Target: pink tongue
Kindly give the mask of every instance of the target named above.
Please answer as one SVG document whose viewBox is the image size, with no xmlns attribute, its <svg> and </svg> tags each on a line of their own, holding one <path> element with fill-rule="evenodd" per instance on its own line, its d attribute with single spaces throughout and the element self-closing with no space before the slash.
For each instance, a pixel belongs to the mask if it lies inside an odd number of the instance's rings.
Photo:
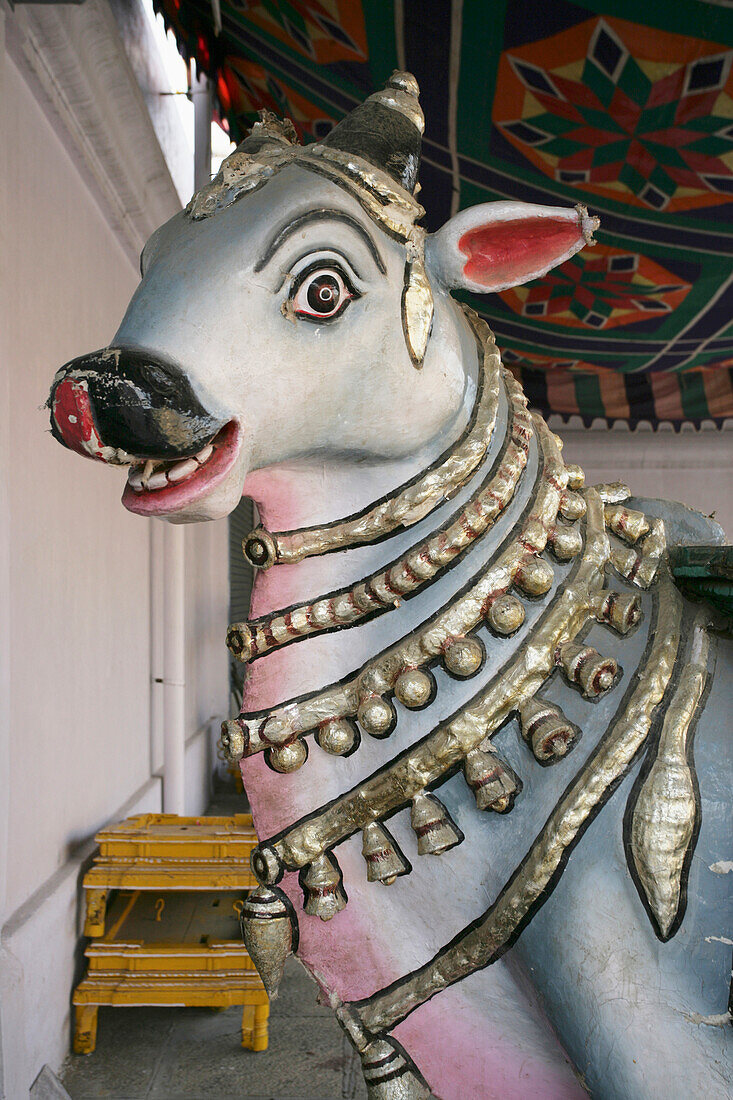
<svg viewBox="0 0 733 1100">
<path fill-rule="evenodd" d="M 52 411 L 55 422 L 66 446 L 83 456 L 105 461 L 103 454 L 103 445 L 97 434 L 93 420 L 86 382 L 69 378 L 63 380 L 57 387 L 54 394 Z"/>
</svg>

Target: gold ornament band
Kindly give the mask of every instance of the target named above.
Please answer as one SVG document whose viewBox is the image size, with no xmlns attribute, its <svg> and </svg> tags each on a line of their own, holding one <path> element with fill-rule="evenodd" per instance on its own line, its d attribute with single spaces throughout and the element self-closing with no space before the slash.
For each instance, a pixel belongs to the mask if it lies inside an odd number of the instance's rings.
<svg viewBox="0 0 733 1100">
<path fill-rule="evenodd" d="M 302 868 L 375 819 L 381 819 L 436 782 L 491 737 L 507 717 L 532 697 L 561 661 L 562 647 L 573 639 L 590 616 L 594 598 L 603 585 L 603 574 L 610 548 L 604 526 L 602 508 L 598 495 L 589 489 L 584 553 L 573 579 L 555 599 L 515 658 L 470 704 L 379 773 L 304 822 L 298 823 L 274 840 L 262 843 L 253 858 L 253 868 L 260 881 L 277 881 L 283 870 Z"/>
<path fill-rule="evenodd" d="M 452 563 L 492 526 L 512 499 L 528 460 L 530 441 L 533 435 L 532 423 L 521 388 L 508 372 L 504 379 L 507 391 L 509 414 L 506 445 L 499 459 L 495 475 L 446 528 L 440 530 L 412 549 L 401 559 L 356 585 L 330 594 L 311 603 L 303 604 L 248 623 L 231 624 L 226 643 L 237 658 L 244 662 L 252 661 L 275 648 L 321 632 L 354 625 L 365 619 L 399 606 L 401 599 L 418 591 Z"/>
<path fill-rule="evenodd" d="M 246 142 L 223 161 L 215 178 L 194 194 L 185 211 L 194 220 L 200 220 L 214 215 L 263 185 L 276 173 L 292 164 L 327 177 L 354 195 L 366 211 L 394 237 L 407 241 L 415 224 L 426 213 L 414 196 L 383 171 L 357 155 L 320 144 L 299 145 L 294 127 L 267 111 L 262 111 L 249 136 L 255 140 L 256 150 Z"/>
<path fill-rule="evenodd" d="M 469 634 L 486 618 L 501 633 L 510 633 L 522 623 L 525 609 L 508 593 L 513 584 L 534 597 L 548 592 L 554 578 L 550 564 L 538 556 L 545 549 L 550 533 L 554 530 L 560 505 L 566 493 L 567 475 L 554 436 L 538 416 L 534 421 L 543 459 L 543 470 L 530 512 L 516 538 L 486 569 L 473 586 L 419 630 L 380 654 L 355 676 L 307 699 L 225 723 L 222 740 L 231 760 L 291 741 L 300 734 L 314 732 L 333 719 L 356 716 L 366 732 L 383 736 L 391 728 L 391 705 L 383 699 L 406 670 L 416 670 L 441 658 L 449 664 L 454 647 L 463 645 Z M 478 671 L 480 659 L 472 671 Z M 375 713 L 380 709 L 384 719 Z"/>
<path fill-rule="evenodd" d="M 489 911 L 425 966 L 400 983 L 374 995 L 360 1005 L 342 1005 L 338 1014 L 351 1019 L 373 1034 L 389 1030 L 441 990 L 491 963 L 540 901 L 567 852 L 594 811 L 604 802 L 616 782 L 621 778 L 646 740 L 656 708 L 665 694 L 675 663 L 680 639 L 682 599 L 665 572 L 661 580 L 657 601 L 658 620 L 652 633 L 653 641 L 637 684 L 623 710 L 606 733 L 596 753 L 592 755 L 548 819 L 526 858 Z"/>
</svg>

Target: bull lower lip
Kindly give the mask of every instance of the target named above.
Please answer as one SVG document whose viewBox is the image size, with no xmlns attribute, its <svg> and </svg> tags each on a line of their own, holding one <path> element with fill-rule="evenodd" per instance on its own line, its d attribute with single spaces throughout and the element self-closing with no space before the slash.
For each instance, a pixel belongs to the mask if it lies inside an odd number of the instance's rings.
<svg viewBox="0 0 733 1100">
<path fill-rule="evenodd" d="M 165 483 L 160 482 L 164 472 L 153 473 L 149 480 L 149 487 L 139 487 L 139 477 L 134 469 L 129 477 L 135 481 L 137 488 L 128 480 L 122 498 L 123 505 L 131 512 L 143 515 L 160 515 L 179 511 L 209 493 L 228 475 L 235 463 L 241 446 L 241 432 L 237 423 L 233 420 L 225 426 L 199 455 L 188 474 L 183 467 L 184 460 L 168 467 Z M 176 476 L 170 481 L 171 472 Z"/>
</svg>

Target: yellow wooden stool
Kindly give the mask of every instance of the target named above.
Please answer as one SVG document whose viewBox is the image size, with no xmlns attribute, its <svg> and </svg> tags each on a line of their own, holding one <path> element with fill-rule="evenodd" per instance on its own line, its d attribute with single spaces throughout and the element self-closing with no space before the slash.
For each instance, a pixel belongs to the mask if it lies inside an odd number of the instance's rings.
<svg viewBox="0 0 733 1100">
<path fill-rule="evenodd" d="M 181 817 L 171 814 L 143 814 L 134 816 L 97 834 L 99 851 L 83 882 L 86 898 L 85 936 L 98 937 L 104 934 L 107 895 L 113 889 L 164 891 L 174 890 L 197 891 L 247 891 L 258 886 L 250 867 L 250 855 L 257 842 L 250 814 L 239 814 L 229 817 Z"/>
<path fill-rule="evenodd" d="M 87 901 L 85 931 L 94 940 L 87 945 L 88 972 L 73 994 L 75 1010 L 74 1052 L 88 1054 L 95 1049 L 99 1005 L 136 1006 L 153 1005 L 223 1007 L 243 1005 L 242 1045 L 254 1051 L 267 1050 L 269 1001 L 259 976 L 240 938 L 238 917 L 246 890 L 257 886 L 249 866 L 249 853 L 257 842 L 249 814 L 229 818 L 183 818 L 172 815 L 139 815 L 97 834 L 100 851 L 84 880 Z M 116 894 L 107 909 L 112 890 Z"/>
</svg>

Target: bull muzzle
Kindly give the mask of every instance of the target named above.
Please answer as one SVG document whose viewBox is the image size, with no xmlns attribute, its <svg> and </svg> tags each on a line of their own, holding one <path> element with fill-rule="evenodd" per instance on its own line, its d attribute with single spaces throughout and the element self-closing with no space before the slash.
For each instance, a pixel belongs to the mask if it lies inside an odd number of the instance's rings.
<svg viewBox="0 0 733 1100">
<path fill-rule="evenodd" d="M 196 396 L 189 381 L 180 368 L 142 350 L 108 347 L 70 361 L 56 374 L 49 398 L 52 434 L 63 445 L 81 454 L 108 462 L 126 464 L 139 460 L 164 460 L 193 456 L 209 443 L 226 422 L 210 415 Z"/>
</svg>

